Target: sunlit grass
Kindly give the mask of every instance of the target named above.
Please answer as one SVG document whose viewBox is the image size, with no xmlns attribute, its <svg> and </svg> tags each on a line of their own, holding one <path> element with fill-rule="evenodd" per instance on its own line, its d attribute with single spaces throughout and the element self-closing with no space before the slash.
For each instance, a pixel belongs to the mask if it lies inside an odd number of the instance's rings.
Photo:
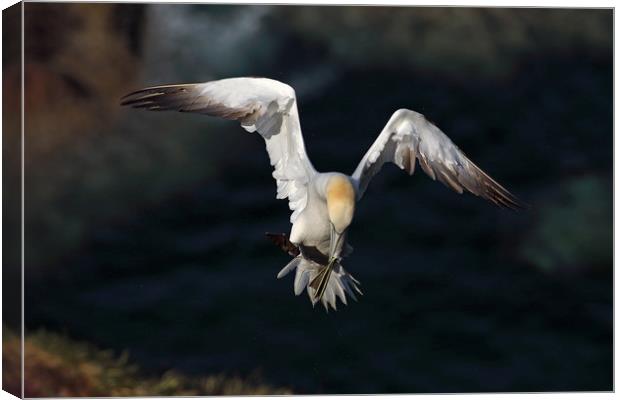
<svg viewBox="0 0 620 400">
<path fill-rule="evenodd" d="M 195 395 L 259 395 L 290 394 L 291 390 L 284 388 L 276 388 L 260 382 L 260 378 L 256 374 L 246 378 L 230 377 L 222 374 L 200 377 L 189 377 L 174 371 L 169 371 L 157 377 L 147 377 L 142 374 L 139 367 L 129 362 L 127 352 L 117 356 L 112 351 L 99 349 L 89 343 L 74 341 L 62 335 L 42 330 L 27 334 L 25 341 L 25 393 L 26 397 L 65 396 L 106 396 Z M 20 366 L 19 337 L 5 328 L 3 338 L 3 383 L 5 388 L 19 394 L 19 372 Z"/>
</svg>

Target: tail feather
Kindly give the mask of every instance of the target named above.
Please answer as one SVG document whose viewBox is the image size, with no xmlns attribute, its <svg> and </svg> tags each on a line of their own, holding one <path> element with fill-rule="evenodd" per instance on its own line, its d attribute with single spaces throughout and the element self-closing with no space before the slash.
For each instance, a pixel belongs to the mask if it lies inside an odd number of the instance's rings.
<svg viewBox="0 0 620 400">
<path fill-rule="evenodd" d="M 296 271 L 294 282 L 294 291 L 296 295 L 301 294 L 305 287 L 313 305 L 320 301 L 327 310 L 330 305 L 335 311 L 337 299 L 340 299 L 343 304 L 347 305 L 347 294 L 357 302 L 356 292 L 361 295 L 362 293 L 358 286 L 360 283 L 350 274 L 345 270 L 339 262 L 336 262 L 331 265 L 325 266 L 304 258 L 300 255 L 291 260 L 278 274 L 278 279 L 290 273 L 294 268 Z"/>
<path fill-rule="evenodd" d="M 307 286 L 310 279 L 310 271 L 301 269 L 298 268 L 295 276 L 294 283 L 294 291 L 295 295 L 300 295 Z"/>
<path fill-rule="evenodd" d="M 326 288 L 327 288 L 333 267 L 333 263 L 330 263 L 326 266 L 320 268 L 320 271 L 314 279 L 310 282 L 309 286 L 315 290 L 315 297 L 316 301 L 320 301 L 325 293 Z"/>
<path fill-rule="evenodd" d="M 293 270 L 299 265 L 301 258 L 299 257 L 295 257 L 278 273 L 277 278 L 279 279 L 286 275 Z"/>
</svg>

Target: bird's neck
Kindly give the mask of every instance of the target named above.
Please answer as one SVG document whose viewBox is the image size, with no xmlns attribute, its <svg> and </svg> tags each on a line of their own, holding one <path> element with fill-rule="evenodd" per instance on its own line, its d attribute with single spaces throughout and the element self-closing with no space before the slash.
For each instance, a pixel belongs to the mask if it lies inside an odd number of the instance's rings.
<svg viewBox="0 0 620 400">
<path fill-rule="evenodd" d="M 347 177 L 339 175 L 333 175 L 327 182 L 325 194 L 329 217 L 335 228 L 340 232 L 347 228 L 351 222 L 355 209 L 355 189 Z"/>
</svg>

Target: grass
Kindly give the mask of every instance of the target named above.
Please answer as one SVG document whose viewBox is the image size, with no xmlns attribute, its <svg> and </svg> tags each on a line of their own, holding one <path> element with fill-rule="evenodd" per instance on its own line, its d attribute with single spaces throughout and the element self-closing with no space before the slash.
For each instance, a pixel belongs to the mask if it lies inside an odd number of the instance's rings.
<svg viewBox="0 0 620 400">
<path fill-rule="evenodd" d="M 42 330 L 26 334 L 25 343 L 25 397 L 104 396 L 159 396 L 174 395 L 178 396 L 257 395 L 292 394 L 287 388 L 276 388 L 260 382 L 260 378 L 256 373 L 245 378 L 227 376 L 222 374 L 200 377 L 189 377 L 171 370 L 157 377 L 147 377 L 142 374 L 139 367 L 129 362 L 127 352 L 117 356 L 113 352 L 99 349 L 89 343 L 72 340 L 62 335 Z M 20 393 L 19 381 L 20 357 L 19 336 L 5 329 L 3 337 L 3 377 L 4 389 L 14 393 Z"/>
</svg>

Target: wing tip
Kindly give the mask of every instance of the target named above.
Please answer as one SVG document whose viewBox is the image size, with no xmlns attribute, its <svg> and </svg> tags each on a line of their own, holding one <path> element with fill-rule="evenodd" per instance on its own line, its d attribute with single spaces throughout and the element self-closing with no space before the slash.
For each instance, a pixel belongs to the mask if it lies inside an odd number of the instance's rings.
<svg viewBox="0 0 620 400">
<path fill-rule="evenodd" d="M 136 104 L 148 98 L 155 98 L 162 95 L 171 94 L 170 90 L 185 91 L 190 87 L 197 84 L 167 84 L 147 87 L 133 91 L 123 96 L 119 100 L 121 106 L 131 106 L 137 108 L 145 108 L 145 106 L 137 105 Z"/>
<path fill-rule="evenodd" d="M 530 211 L 533 207 L 532 205 L 521 200 L 517 198 L 515 198 L 515 202 L 514 207 L 511 208 L 512 210 L 517 211 Z"/>
<path fill-rule="evenodd" d="M 532 209 L 532 205 L 523 201 L 506 190 L 506 193 L 499 196 L 489 196 L 488 199 L 495 203 L 498 207 L 502 208 L 506 208 L 516 212 L 521 211 L 528 211 Z"/>
<path fill-rule="evenodd" d="M 119 100 L 121 106 L 130 106 L 136 108 L 140 108 L 142 107 L 138 104 L 145 101 L 146 95 L 151 88 L 146 88 L 131 92 L 123 96 Z"/>
</svg>

